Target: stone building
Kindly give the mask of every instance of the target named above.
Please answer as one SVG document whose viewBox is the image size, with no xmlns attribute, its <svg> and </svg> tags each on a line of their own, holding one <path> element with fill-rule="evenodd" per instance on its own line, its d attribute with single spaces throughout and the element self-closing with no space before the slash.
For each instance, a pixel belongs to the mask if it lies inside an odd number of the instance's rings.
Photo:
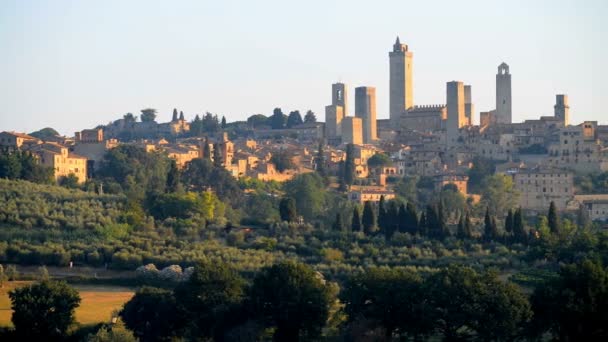
<svg viewBox="0 0 608 342">
<path fill-rule="evenodd" d="M 393 127 L 399 128 L 402 114 L 414 105 L 413 96 L 413 54 L 406 44 L 401 44 L 398 36 L 391 52 L 389 52 L 390 83 L 389 87 L 390 119 Z"/>
<path fill-rule="evenodd" d="M 0 147 L 9 151 L 14 151 L 21 150 L 24 145 L 40 144 L 38 143 L 42 142 L 38 139 L 27 134 L 23 133 L 5 131 L 0 133 Z"/>
<path fill-rule="evenodd" d="M 42 165 L 53 169 L 55 179 L 58 180 L 71 174 L 75 175 L 78 179 L 78 183 L 83 184 L 87 179 L 87 158 L 85 157 L 70 153 L 68 148 L 59 144 L 51 142 L 46 142 L 41 144 L 32 146 L 29 151 L 36 156 Z"/>
<path fill-rule="evenodd" d="M 468 190 L 467 186 L 469 177 L 463 174 L 447 173 L 444 173 L 437 175 L 433 178 L 435 186 L 435 191 L 440 192 L 443 188 L 443 187 L 450 184 L 455 186 L 460 193 L 466 196 L 468 194 Z"/>
<path fill-rule="evenodd" d="M 447 109 L 445 105 L 424 105 L 420 106 L 413 106 L 401 115 L 401 130 L 409 130 L 421 132 L 431 132 L 439 130 L 443 128 L 444 121 L 447 117 Z"/>
<path fill-rule="evenodd" d="M 396 197 L 395 193 L 392 191 L 386 190 L 379 188 L 365 188 L 361 187 L 360 189 L 349 191 L 348 196 L 349 200 L 362 204 L 366 202 L 374 202 L 376 203 L 380 201 L 381 197 L 384 197 L 385 201 L 393 199 Z"/>
<path fill-rule="evenodd" d="M 568 202 L 573 199 L 574 193 L 573 173 L 565 170 L 546 168 L 538 168 L 534 169 L 522 170 L 513 176 L 515 189 L 520 193 L 519 200 L 519 204 L 522 208 L 537 211 L 547 211 L 551 202 L 555 202 L 556 206 L 559 210 L 564 210 L 567 206 Z"/>
<path fill-rule="evenodd" d="M 341 134 L 342 132 L 342 143 L 346 144 L 351 143 L 357 145 L 363 144 L 363 122 L 361 118 L 357 117 L 344 117 L 342 121 Z"/>
<path fill-rule="evenodd" d="M 376 103 L 376 89 L 373 87 L 368 87 L 364 86 L 355 88 L 355 116 L 362 119 L 363 135 L 363 143 L 368 144 L 372 143 L 377 140 Z"/>
</svg>

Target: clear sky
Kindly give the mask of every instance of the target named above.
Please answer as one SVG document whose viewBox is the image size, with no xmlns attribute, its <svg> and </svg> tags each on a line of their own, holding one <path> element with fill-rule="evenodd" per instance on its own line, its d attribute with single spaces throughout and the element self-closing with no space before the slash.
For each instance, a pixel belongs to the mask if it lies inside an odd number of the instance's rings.
<svg viewBox="0 0 608 342">
<path fill-rule="evenodd" d="M 32 131 L 49 125 L 64 134 L 116 120 L 128 111 L 138 115 L 141 108 L 152 107 L 159 111 L 158 122 L 169 121 L 174 107 L 184 111 L 187 120 L 207 111 L 227 116 L 228 121 L 242 120 L 254 113 L 271 114 L 273 107 L 281 107 L 285 113 L 298 108 L 302 113 L 311 108 L 322 121 L 325 107 L 330 101 L 331 83 L 341 81 L 349 85 L 350 111 L 354 110 L 354 87 L 364 85 L 377 87 L 378 118 L 388 118 L 388 53 L 398 34 L 414 54 L 414 104 L 445 103 L 445 82 L 456 79 L 471 84 L 476 113 L 493 109 L 497 66 L 503 61 L 510 65 L 513 89 L 513 112 L 515 121 L 552 114 L 556 93 L 569 94 L 572 121 L 593 120 L 608 123 L 605 100 L 608 93 L 608 0 L 522 0 L 401 1 L 317 0 L 298 1 L 242 0 L 155 1 L 147 0 L 55 0 L 49 1 L 1 0 L 0 7 L 0 130 Z"/>
</svg>

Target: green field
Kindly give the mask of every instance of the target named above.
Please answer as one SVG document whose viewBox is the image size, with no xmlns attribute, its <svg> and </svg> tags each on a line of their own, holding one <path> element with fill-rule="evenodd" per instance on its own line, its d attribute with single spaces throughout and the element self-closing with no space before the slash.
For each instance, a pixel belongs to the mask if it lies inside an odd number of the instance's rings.
<svg viewBox="0 0 608 342">
<path fill-rule="evenodd" d="M 82 300 L 80 306 L 76 310 L 76 319 L 79 324 L 91 324 L 103 322 L 108 322 L 111 318 L 112 312 L 121 308 L 123 304 L 133 296 L 134 290 L 125 287 L 77 285 L 75 287 L 79 292 Z M 16 282 L 5 282 L 4 287 L 0 289 L 0 326 L 11 326 L 11 304 L 7 293 L 13 288 L 26 285 L 30 283 L 25 281 L 18 281 Z"/>
</svg>

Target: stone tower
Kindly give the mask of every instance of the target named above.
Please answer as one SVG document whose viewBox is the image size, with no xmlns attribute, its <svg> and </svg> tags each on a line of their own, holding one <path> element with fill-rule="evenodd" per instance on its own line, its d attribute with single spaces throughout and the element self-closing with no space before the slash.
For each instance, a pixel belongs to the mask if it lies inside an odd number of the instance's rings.
<svg viewBox="0 0 608 342">
<path fill-rule="evenodd" d="M 446 129 L 446 142 L 448 147 L 454 146 L 458 142 L 459 132 L 460 128 L 466 125 L 467 119 L 465 112 L 465 90 L 463 82 L 455 81 L 447 82 L 446 89 L 447 116 Z"/>
<path fill-rule="evenodd" d="M 563 122 L 564 126 L 568 126 L 569 124 L 569 110 L 568 97 L 567 95 L 559 94 L 561 95 L 556 95 L 556 103 L 554 107 L 554 114 L 555 118 L 561 120 L 559 121 Z"/>
<path fill-rule="evenodd" d="M 511 75 L 509 72 L 509 66 L 504 62 L 498 66 L 498 72 L 496 76 L 496 112 L 495 114 L 497 123 L 512 123 L 512 103 L 511 80 Z"/>
<path fill-rule="evenodd" d="M 347 97 L 347 88 L 345 84 L 341 83 L 332 84 L 332 96 L 331 105 L 325 107 L 325 112 L 326 124 L 325 131 L 326 137 L 329 143 L 333 145 L 335 144 L 339 144 L 339 138 L 341 135 L 341 124 L 343 119 L 346 115 Z"/>
<path fill-rule="evenodd" d="M 471 125 L 473 124 L 473 120 L 474 106 L 472 102 L 472 87 L 469 85 L 465 85 L 464 88 L 464 95 L 465 111 L 465 115 L 467 120 L 466 125 L 470 126 Z"/>
<path fill-rule="evenodd" d="M 348 97 L 347 96 L 347 86 L 343 83 L 339 82 L 339 83 L 332 84 L 332 105 L 339 106 L 343 107 L 343 112 L 345 116 L 348 115 L 347 104 Z"/>
<path fill-rule="evenodd" d="M 376 104 L 376 89 L 373 87 L 364 87 L 355 87 L 355 116 L 362 119 L 363 129 L 363 143 L 367 144 L 371 143 L 377 139 Z"/>
<path fill-rule="evenodd" d="M 390 80 L 389 99 L 390 105 L 389 109 L 390 113 L 390 120 L 392 127 L 400 127 L 399 123 L 401 114 L 414 105 L 413 98 L 413 83 L 412 79 L 413 61 L 413 53 L 408 49 L 408 45 L 401 43 L 398 36 L 391 52 L 389 52 L 390 68 Z"/>
</svg>

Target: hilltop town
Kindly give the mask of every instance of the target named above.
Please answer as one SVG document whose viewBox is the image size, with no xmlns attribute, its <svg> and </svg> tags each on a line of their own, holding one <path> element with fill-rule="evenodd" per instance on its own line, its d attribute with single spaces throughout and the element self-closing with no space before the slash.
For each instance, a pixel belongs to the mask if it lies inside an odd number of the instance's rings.
<svg viewBox="0 0 608 342">
<path fill-rule="evenodd" d="M 81 185 L 94 176 L 108 150 L 126 144 L 140 147 L 148 151 L 163 151 L 181 169 L 196 158 L 214 160 L 237 179 L 250 178 L 266 182 L 285 182 L 297 175 L 321 170 L 333 180 L 327 186 L 347 193 L 349 199 L 359 203 L 399 197 L 395 189 L 405 177 L 422 177 L 438 193 L 448 184 L 453 184 L 461 194 L 475 202 L 479 200 L 479 191 L 470 188 L 472 171 L 481 164 L 490 164 L 494 173 L 509 176 L 518 195 L 517 206 L 531 212 L 543 212 L 553 201 L 560 211 L 578 212 L 583 207 L 592 220 L 608 220 L 608 193 L 590 193 L 574 183 L 577 177 L 608 171 L 608 126 L 591 120 L 572 124 L 567 94 L 556 94 L 553 115 L 513 123 L 511 74 L 509 65 L 500 62 L 496 75 L 496 106 L 476 113 L 472 98 L 472 86 L 460 81 L 445 82 L 445 104 L 418 104 L 414 103 L 413 51 L 397 38 L 389 54 L 390 76 L 390 111 L 388 119 L 378 119 L 376 109 L 376 89 L 369 86 L 356 87 L 354 113 L 348 106 L 349 86 L 343 82 L 326 86 L 330 104 L 325 107 L 325 122 L 320 122 L 310 109 L 304 116 L 298 110 L 285 114 L 277 107 L 271 115 L 254 114 L 245 121 L 230 122 L 209 113 L 187 120 L 184 113 L 174 108 L 170 121 L 161 123 L 163 117 L 153 109 L 143 109 L 138 117 L 130 113 L 110 123 L 76 132 L 73 137 L 47 135 L 39 137 L 11 131 L 0 132 L 0 145 L 6 151 L 26 151 L 35 156 L 39 163 L 52 168 L 56 181 L 73 176 Z M 347 158 L 352 158 L 354 179 L 344 179 L 344 166 Z M 473 124 L 478 114 L 479 125 Z M 346 154 L 350 144 L 351 155 Z"/>
</svg>

